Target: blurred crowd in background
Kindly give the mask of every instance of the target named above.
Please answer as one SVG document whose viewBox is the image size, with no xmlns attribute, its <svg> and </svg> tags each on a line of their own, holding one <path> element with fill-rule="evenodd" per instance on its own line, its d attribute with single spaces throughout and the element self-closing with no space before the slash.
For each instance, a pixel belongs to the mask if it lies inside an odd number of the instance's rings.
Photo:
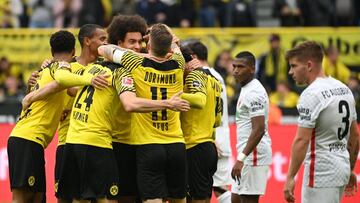
<svg viewBox="0 0 360 203">
<path fill-rule="evenodd" d="M 256 14 L 256 3 L 265 0 L 10 0 L 0 0 L 0 18 L 1 26 L 5 28 L 23 27 L 38 28 L 57 27 L 55 28 L 76 27 L 89 23 L 106 26 L 114 14 L 138 14 L 144 17 L 149 24 L 160 22 L 165 23 L 173 27 L 219 27 L 252 27 L 257 25 Z M 356 0 L 272 0 L 272 16 L 279 18 L 280 26 L 359 26 L 359 5 L 360 1 Z M 281 37 L 276 34 L 270 34 L 269 41 L 270 50 L 264 53 L 257 59 L 256 76 L 268 90 L 270 101 L 275 113 L 275 123 L 279 121 L 278 116 L 287 109 L 295 109 L 298 98 L 303 88 L 296 86 L 288 74 L 288 65 L 285 59 L 285 51 L 281 45 Z M 0 102 L 20 102 L 26 93 L 26 84 L 28 78 L 24 78 L 22 71 L 12 67 L 11 62 L 3 56 L 0 60 Z M 360 95 L 359 74 L 350 70 L 339 58 L 339 51 L 334 47 L 330 47 L 325 50 L 326 54 L 323 63 L 325 73 L 340 80 L 349 86 L 353 93 L 357 102 L 357 108 L 360 109 Z M 229 114 L 234 115 L 237 101 L 240 91 L 240 87 L 232 77 L 233 57 L 230 50 L 223 50 L 218 53 L 215 61 L 212 65 L 222 76 L 226 82 L 229 105 Z"/>
<path fill-rule="evenodd" d="M 68 27 L 79 27 L 85 24 L 91 23 L 106 26 L 110 21 L 111 17 L 119 13 L 129 15 L 138 14 L 144 17 L 149 24 L 158 23 L 165 23 L 172 27 L 212 27 L 216 26 L 225 27 L 254 27 L 258 25 L 257 18 L 258 14 L 264 11 L 258 9 L 257 3 L 268 1 L 272 11 L 272 17 L 278 18 L 281 26 L 358 26 L 360 22 L 360 1 L 356 0 L 0 0 L 0 19 L 1 27 L 29 27 L 34 28 L 55 27 L 59 28 Z"/>
</svg>

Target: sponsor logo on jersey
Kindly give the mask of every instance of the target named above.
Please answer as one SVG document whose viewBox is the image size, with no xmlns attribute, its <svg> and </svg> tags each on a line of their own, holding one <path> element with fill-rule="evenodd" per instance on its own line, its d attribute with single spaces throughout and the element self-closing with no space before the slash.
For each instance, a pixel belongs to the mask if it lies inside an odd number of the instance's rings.
<svg viewBox="0 0 360 203">
<path fill-rule="evenodd" d="M 195 80 L 193 82 L 193 87 L 200 87 L 200 85 L 201 85 L 199 81 Z"/>
<path fill-rule="evenodd" d="M 132 78 L 128 77 L 124 77 L 123 79 L 122 77 L 122 85 L 125 86 L 129 87 L 133 86 L 134 82 Z"/>
</svg>

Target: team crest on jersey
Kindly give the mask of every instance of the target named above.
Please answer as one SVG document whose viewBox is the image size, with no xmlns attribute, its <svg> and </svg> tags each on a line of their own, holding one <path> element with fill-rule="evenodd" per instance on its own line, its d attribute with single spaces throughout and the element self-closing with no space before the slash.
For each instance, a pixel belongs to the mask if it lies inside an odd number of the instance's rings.
<svg viewBox="0 0 360 203">
<path fill-rule="evenodd" d="M 193 87 L 200 87 L 200 85 L 201 85 L 199 81 L 195 80 L 193 82 Z"/>
<path fill-rule="evenodd" d="M 129 87 L 133 86 L 134 82 L 132 78 L 128 77 L 124 77 L 123 79 L 122 77 L 122 85 L 124 86 L 128 86 Z"/>
<path fill-rule="evenodd" d="M 34 186 L 35 182 L 35 177 L 34 176 L 30 176 L 28 179 L 28 182 L 29 186 L 32 186 L 30 187 Z"/>
<path fill-rule="evenodd" d="M 114 185 L 111 186 L 109 190 L 109 191 L 112 196 L 116 196 L 118 193 L 118 186 L 114 184 Z"/>
</svg>

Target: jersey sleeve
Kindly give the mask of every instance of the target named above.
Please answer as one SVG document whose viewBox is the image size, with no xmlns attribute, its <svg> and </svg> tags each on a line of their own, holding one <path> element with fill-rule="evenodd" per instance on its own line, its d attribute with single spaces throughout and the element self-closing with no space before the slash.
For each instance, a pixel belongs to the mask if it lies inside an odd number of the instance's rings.
<svg viewBox="0 0 360 203">
<path fill-rule="evenodd" d="M 125 51 L 123 54 L 119 55 L 114 54 L 114 62 L 120 62 L 121 65 L 131 73 L 133 71 L 141 65 L 143 60 L 143 57 L 136 54 L 130 51 Z"/>
<path fill-rule="evenodd" d="M 71 72 L 71 67 L 69 63 L 61 62 L 54 62 L 49 65 L 50 73 L 51 77 L 54 79 L 55 79 L 55 75 L 56 71 L 61 70 L 65 70 Z"/>
<path fill-rule="evenodd" d="M 112 84 L 115 88 L 118 94 L 119 95 L 125 91 L 136 92 L 136 90 L 134 84 L 134 80 L 130 72 L 123 68 L 116 68 L 113 73 L 113 77 Z"/>
<path fill-rule="evenodd" d="M 170 60 L 174 60 L 175 61 L 179 64 L 179 68 L 183 69 L 185 66 L 185 60 L 182 54 L 178 53 L 174 53 L 170 58 Z"/>
<path fill-rule="evenodd" d="M 207 76 L 202 73 L 202 72 L 195 70 L 193 71 L 191 71 L 185 80 L 184 92 L 189 93 L 195 93 L 200 92 L 206 95 Z"/>
<path fill-rule="evenodd" d="M 298 125 L 299 127 L 310 128 L 315 128 L 316 119 L 317 119 L 320 113 L 323 108 L 323 104 L 318 97 L 318 96 L 313 93 L 309 93 L 303 92 L 305 93 L 300 96 L 297 107 L 299 115 L 298 121 Z"/>
<path fill-rule="evenodd" d="M 257 93 L 258 92 L 252 92 L 250 93 L 244 97 L 244 105 L 246 105 L 249 110 L 249 117 L 251 118 L 259 116 L 265 116 L 266 112 L 266 108 L 267 102 L 266 104 L 267 99 L 265 95 Z"/>
</svg>

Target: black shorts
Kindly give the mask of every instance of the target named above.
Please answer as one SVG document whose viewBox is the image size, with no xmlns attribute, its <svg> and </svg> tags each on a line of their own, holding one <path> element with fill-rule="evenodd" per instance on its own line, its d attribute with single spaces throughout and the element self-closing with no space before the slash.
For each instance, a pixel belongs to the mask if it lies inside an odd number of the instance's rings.
<svg viewBox="0 0 360 203">
<path fill-rule="evenodd" d="M 172 144 L 153 144 L 141 145 L 137 147 L 137 161 L 138 173 L 137 173 L 139 193 L 141 198 L 145 200 L 161 198 L 168 198 L 181 199 L 186 197 L 187 174 L 186 171 L 186 151 L 184 143 L 174 143 Z"/>
<path fill-rule="evenodd" d="M 55 195 L 57 194 L 58 185 L 58 181 L 60 176 L 60 171 L 63 158 L 63 156 L 65 145 L 59 145 L 56 150 L 56 156 L 55 169 L 54 173 L 55 177 L 55 183 L 54 187 Z"/>
<path fill-rule="evenodd" d="M 15 137 L 10 137 L 8 140 L 7 150 L 8 154 L 9 167 L 10 183 L 11 189 L 18 188 L 27 188 L 34 192 L 46 192 L 45 166 L 44 151 L 43 147 L 39 144 L 35 142 L 21 138 Z"/>
<path fill-rule="evenodd" d="M 189 190 L 188 194 L 190 199 L 197 200 L 203 200 L 211 197 L 212 193 L 213 180 L 213 176 L 217 169 L 217 151 L 214 143 L 210 142 L 206 142 L 197 145 L 187 150 L 188 174 L 189 172 L 188 180 L 189 186 Z"/>
<path fill-rule="evenodd" d="M 134 145 L 125 144 L 121 143 L 113 142 L 113 149 L 117 163 L 119 179 L 119 196 L 138 196 L 137 181 L 136 174 L 137 176 L 136 157 L 136 146 Z"/>
<path fill-rule="evenodd" d="M 119 189 L 118 186 L 118 171 L 114 155 L 113 150 L 111 149 L 79 144 L 69 144 L 67 143 L 64 148 L 63 157 L 63 161 L 61 165 L 58 187 L 57 197 L 64 199 L 90 200 L 107 198 L 108 199 L 117 199 Z"/>
</svg>

